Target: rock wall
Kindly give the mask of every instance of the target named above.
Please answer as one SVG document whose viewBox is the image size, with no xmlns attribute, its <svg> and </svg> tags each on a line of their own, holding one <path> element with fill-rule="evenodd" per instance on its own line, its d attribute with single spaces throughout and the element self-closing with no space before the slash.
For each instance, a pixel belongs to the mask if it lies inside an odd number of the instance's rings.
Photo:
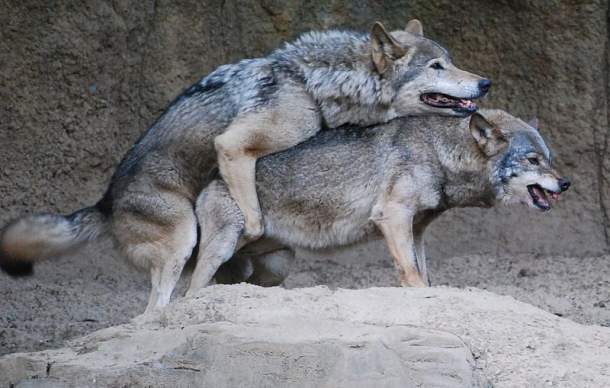
<svg viewBox="0 0 610 388">
<path fill-rule="evenodd" d="M 475 1 L 425 0 L 408 1 L 344 0 L 293 2 L 274 0 L 171 1 L 167 0 L 57 1 L 1 0 L 0 7 L 0 139 L 0 219 L 2 223 L 28 210 L 68 212 L 99 199 L 115 165 L 130 145 L 180 91 L 220 64 L 265 54 L 282 42 L 306 30 L 333 27 L 368 29 L 374 20 L 381 20 L 390 28 L 402 28 L 411 17 L 422 19 L 426 34 L 450 48 L 457 64 L 490 77 L 495 85 L 485 105 L 502 108 L 524 118 L 539 116 L 543 133 L 555 151 L 557 166 L 573 179 L 573 188 L 551 214 L 541 214 L 524 209 L 460 210 L 436 222 L 429 237 L 431 255 L 453 255 L 478 252 L 595 255 L 609 250 L 610 162 L 608 155 L 608 1 L 519 0 Z"/>
</svg>

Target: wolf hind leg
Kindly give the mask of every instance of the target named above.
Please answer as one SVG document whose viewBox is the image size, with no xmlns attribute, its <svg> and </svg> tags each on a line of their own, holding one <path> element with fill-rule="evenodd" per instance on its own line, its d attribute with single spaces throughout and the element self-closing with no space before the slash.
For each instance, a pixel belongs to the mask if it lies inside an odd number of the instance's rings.
<svg viewBox="0 0 610 388">
<path fill-rule="evenodd" d="M 252 275 L 247 280 L 247 282 L 253 284 L 265 287 L 279 286 L 284 280 L 288 276 L 290 267 L 294 259 L 295 255 L 293 250 L 289 248 L 284 248 L 259 255 L 251 258 L 252 261 L 253 271 Z"/>
<path fill-rule="evenodd" d="M 215 275 L 216 282 L 223 284 L 234 284 L 244 282 L 265 287 L 280 286 L 289 273 L 289 270 L 295 255 L 293 250 L 289 248 L 281 248 L 259 254 L 254 254 L 238 252 L 235 256 L 221 266 Z"/>
<path fill-rule="evenodd" d="M 222 264 L 231 259 L 236 251 L 244 226 L 244 218 L 238 206 L 231 196 L 225 183 L 217 180 L 209 184 L 198 197 L 195 210 L 200 226 L 200 243 L 196 266 L 191 278 L 191 282 L 186 295 L 191 296 L 200 289 L 208 285 Z"/>
<path fill-rule="evenodd" d="M 193 244 L 181 246 L 175 246 L 176 250 L 174 254 L 168 253 L 168 260 L 160 267 L 155 267 L 151 268 L 151 295 L 145 313 L 168 305 L 171 299 L 172 294 L 181 275 L 182 271 L 192 252 L 196 239 L 196 231 L 192 238 Z"/>
<path fill-rule="evenodd" d="M 227 185 L 230 193 L 241 210 L 244 218 L 244 238 L 248 241 L 253 241 L 261 237 L 264 232 L 263 221 L 255 185 L 255 167 L 258 158 L 290 148 L 306 140 L 319 131 L 321 124 L 321 116 L 312 98 L 301 85 L 287 84 L 282 87 L 268 104 L 246 113 L 239 114 L 221 135 L 214 139 L 220 173 Z"/>
<path fill-rule="evenodd" d="M 422 277 L 429 287 L 432 285 L 430 278 L 429 272 L 427 266 L 427 258 L 426 254 L 424 234 L 427 227 L 433 220 L 437 218 L 437 214 L 428 214 L 416 224 L 413 224 L 413 240 L 417 257 L 417 261 L 419 270 Z"/>
<path fill-rule="evenodd" d="M 113 234 L 118 247 L 130 262 L 139 267 L 149 269 L 151 277 L 151 291 L 145 314 L 169 304 L 171 296 L 183 269 L 192 252 L 197 240 L 197 222 L 191 202 L 181 196 L 169 193 L 159 194 L 157 195 L 135 195 L 118 204 L 117 208 L 113 216 Z"/>
</svg>

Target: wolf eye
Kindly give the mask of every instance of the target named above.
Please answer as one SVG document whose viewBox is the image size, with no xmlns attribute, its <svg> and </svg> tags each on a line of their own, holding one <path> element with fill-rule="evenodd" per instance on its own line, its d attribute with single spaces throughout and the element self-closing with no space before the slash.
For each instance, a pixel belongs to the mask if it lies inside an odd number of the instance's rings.
<svg viewBox="0 0 610 388">
<path fill-rule="evenodd" d="M 434 62 L 434 63 L 430 65 L 430 67 L 436 70 L 444 70 L 444 68 L 440 62 Z"/>
<path fill-rule="evenodd" d="M 526 159 L 528 160 L 528 162 L 533 165 L 539 165 L 540 163 L 538 159 L 539 158 L 534 157 L 530 157 Z"/>
</svg>

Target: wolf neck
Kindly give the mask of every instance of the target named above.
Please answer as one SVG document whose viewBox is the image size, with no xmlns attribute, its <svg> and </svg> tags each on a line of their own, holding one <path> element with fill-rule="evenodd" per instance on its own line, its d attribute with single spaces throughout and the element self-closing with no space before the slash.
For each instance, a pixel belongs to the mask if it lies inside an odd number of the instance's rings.
<svg viewBox="0 0 610 388">
<path fill-rule="evenodd" d="M 287 63 L 292 70 L 297 70 L 307 89 L 318 103 L 327 126 L 333 128 L 346 124 L 369 125 L 387 122 L 397 116 L 390 106 L 395 94 L 392 87 L 373 70 L 370 54 L 370 42 L 368 34 L 344 31 L 328 31 L 326 32 L 310 32 L 275 52 L 273 56 L 281 62 Z"/>
<path fill-rule="evenodd" d="M 444 173 L 445 180 L 443 190 L 449 207 L 489 207 L 493 206 L 495 198 L 493 187 L 491 183 L 488 163 L 475 144 L 469 130 L 469 118 L 458 120 L 457 125 L 445 125 L 441 130 L 434 143 L 435 148 Z"/>
</svg>

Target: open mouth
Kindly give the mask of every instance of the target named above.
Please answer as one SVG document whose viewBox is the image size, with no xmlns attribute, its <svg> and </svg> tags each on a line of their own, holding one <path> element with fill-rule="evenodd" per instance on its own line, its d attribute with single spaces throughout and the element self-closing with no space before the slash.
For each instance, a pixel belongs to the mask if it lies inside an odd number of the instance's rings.
<svg viewBox="0 0 610 388">
<path fill-rule="evenodd" d="M 551 209 L 551 201 L 558 201 L 560 197 L 560 193 L 547 190 L 537 184 L 529 185 L 528 184 L 527 188 L 534 205 L 538 208 L 544 211 L 547 211 Z"/>
<path fill-rule="evenodd" d="M 468 99 L 459 98 L 447 95 L 440 93 L 425 93 L 420 96 L 421 101 L 428 105 L 439 108 L 453 109 L 454 111 L 462 113 L 473 113 L 477 110 L 477 106 L 472 100 Z"/>
</svg>

